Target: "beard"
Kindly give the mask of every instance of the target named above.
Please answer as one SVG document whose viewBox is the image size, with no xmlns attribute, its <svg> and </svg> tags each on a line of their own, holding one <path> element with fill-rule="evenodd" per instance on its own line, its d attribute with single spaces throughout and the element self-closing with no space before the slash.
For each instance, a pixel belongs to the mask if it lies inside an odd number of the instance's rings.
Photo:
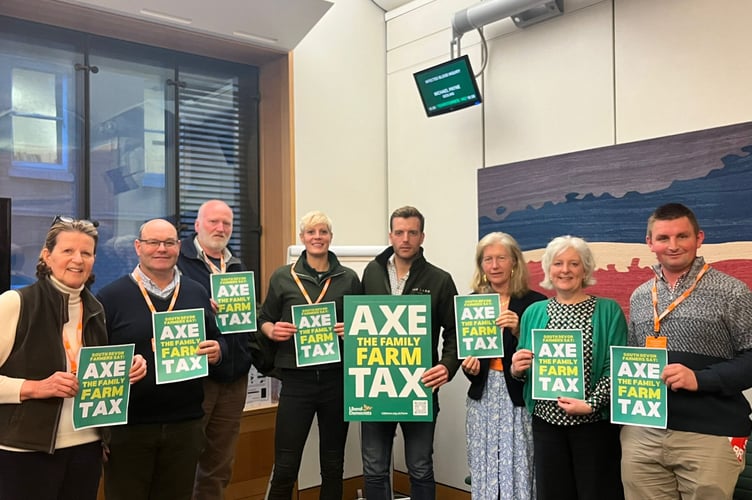
<svg viewBox="0 0 752 500">
<path fill-rule="evenodd" d="M 210 236 L 206 242 L 201 242 L 203 248 L 210 251 L 215 253 L 219 253 L 223 252 L 227 245 L 229 241 L 229 237 L 220 237 Z"/>
</svg>

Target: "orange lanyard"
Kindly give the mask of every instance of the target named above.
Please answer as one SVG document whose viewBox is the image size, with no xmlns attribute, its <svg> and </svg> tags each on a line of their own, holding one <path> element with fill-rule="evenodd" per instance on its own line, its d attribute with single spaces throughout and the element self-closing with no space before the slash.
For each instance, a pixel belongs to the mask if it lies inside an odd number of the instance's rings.
<svg viewBox="0 0 752 500">
<path fill-rule="evenodd" d="M 707 262 L 698 274 L 692 286 L 685 291 L 676 299 L 659 315 L 658 310 L 658 299 L 657 290 L 658 276 L 655 277 L 652 289 L 652 298 L 654 310 L 654 330 L 656 337 L 660 332 L 660 322 L 693 292 L 700 280 L 710 267 Z"/>
<path fill-rule="evenodd" d="M 147 305 L 152 313 L 157 312 L 150 298 L 148 293 L 143 284 L 140 277 L 137 273 L 134 273 L 134 276 Z M 175 287 L 171 301 L 166 311 L 172 311 L 178 297 L 180 285 L 180 281 L 178 281 Z"/>
<path fill-rule="evenodd" d="M 326 294 L 332 278 L 330 277 L 327 279 L 321 292 L 315 302 L 312 302 L 310 297 L 308 293 L 305 289 L 296 273 L 294 271 L 292 265 L 290 268 L 291 274 L 302 294 L 306 300 L 308 304 L 318 304 Z"/>
<path fill-rule="evenodd" d="M 211 274 L 221 274 L 225 273 L 226 269 L 226 263 L 224 259 L 224 255 L 220 255 L 220 266 L 218 269 L 204 251 L 202 252 L 205 261 L 210 268 Z"/>
<path fill-rule="evenodd" d="M 78 355 L 82 346 L 82 336 L 83 310 L 83 300 L 80 304 L 81 311 L 76 330 L 76 344 L 72 347 L 69 339 L 64 330 L 62 333 L 63 343 L 67 358 L 70 364 L 71 369 L 71 373 L 76 374 L 77 372 L 77 361 Z"/>
<path fill-rule="evenodd" d="M 490 361 L 489 368 L 496 371 L 503 371 L 502 358 L 492 358 Z M 499 293 L 500 301 L 500 312 L 507 310 L 511 299 L 511 297 L 505 300 L 501 300 L 501 296 Z M 502 331 L 503 334 L 503 328 Z"/>
</svg>

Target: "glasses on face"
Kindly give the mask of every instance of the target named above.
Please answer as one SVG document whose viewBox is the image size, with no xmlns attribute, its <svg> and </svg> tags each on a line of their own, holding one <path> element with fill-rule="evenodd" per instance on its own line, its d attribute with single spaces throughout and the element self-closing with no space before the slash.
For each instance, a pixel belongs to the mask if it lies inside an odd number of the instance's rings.
<svg viewBox="0 0 752 500">
<path fill-rule="evenodd" d="M 78 222 L 95 227 L 95 228 L 99 226 L 99 221 L 92 221 L 85 219 L 78 219 L 71 217 L 60 215 L 56 215 L 52 222 L 51 227 L 58 223 L 70 224 Z"/>
<path fill-rule="evenodd" d="M 147 239 L 139 239 L 138 241 L 142 244 L 151 249 L 157 249 L 160 245 L 164 245 L 165 249 L 171 249 L 176 247 L 180 242 L 180 240 L 170 239 L 165 240 Z"/>
</svg>

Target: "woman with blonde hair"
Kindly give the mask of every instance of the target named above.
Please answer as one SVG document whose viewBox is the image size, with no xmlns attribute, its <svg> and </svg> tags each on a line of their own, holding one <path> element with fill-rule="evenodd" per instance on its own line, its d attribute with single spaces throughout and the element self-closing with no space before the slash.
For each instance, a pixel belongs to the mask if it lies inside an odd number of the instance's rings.
<svg viewBox="0 0 752 500">
<path fill-rule="evenodd" d="M 527 267 L 516 239 L 505 233 L 495 232 L 487 235 L 478 242 L 475 254 L 475 270 L 472 285 L 473 292 L 481 294 L 499 294 L 501 312 L 495 323 L 503 330 L 504 358 L 490 359 L 466 358 L 461 365 L 471 384 L 468 392 L 466 427 L 468 464 L 470 468 L 472 497 L 480 499 L 500 499 L 531 500 L 535 498 L 531 418 L 525 409 L 522 393 L 523 384 L 510 376 L 511 358 L 516 349 L 519 332 L 519 319 L 527 308 L 536 301 L 545 300 L 545 296 L 529 289 Z"/>
<path fill-rule="evenodd" d="M 323 212 L 313 211 L 303 216 L 300 223 L 300 239 L 305 249 L 296 263 L 278 268 L 271 277 L 268 292 L 259 317 L 260 330 L 267 338 L 276 343 L 275 369 L 279 371 L 282 384 L 275 425 L 275 460 L 267 500 L 290 500 L 299 471 L 303 450 L 314 416 L 319 420 L 319 458 L 322 481 L 319 498 L 325 500 L 342 500 L 344 451 L 348 426 L 344 419 L 344 382 L 342 362 L 297 367 L 294 339 L 297 330 L 292 318 L 292 306 L 334 301 L 337 318 L 335 333 L 344 334 L 343 315 L 343 296 L 360 294 L 361 284 L 353 269 L 342 266 L 334 253 L 328 250 L 333 237 L 331 220 Z"/>
</svg>

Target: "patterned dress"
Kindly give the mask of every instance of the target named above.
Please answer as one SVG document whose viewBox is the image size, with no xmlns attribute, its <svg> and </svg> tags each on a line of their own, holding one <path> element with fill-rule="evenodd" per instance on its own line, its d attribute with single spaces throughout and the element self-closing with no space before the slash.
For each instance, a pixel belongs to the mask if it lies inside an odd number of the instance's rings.
<svg viewBox="0 0 752 500">
<path fill-rule="evenodd" d="M 472 476 L 471 490 L 473 499 L 482 500 L 535 500 L 535 488 L 533 462 L 532 429 L 532 418 L 524 406 L 514 406 L 509 397 L 503 372 L 490 369 L 481 400 L 467 399 L 467 411 L 466 428 L 468 461 Z"/>
</svg>

